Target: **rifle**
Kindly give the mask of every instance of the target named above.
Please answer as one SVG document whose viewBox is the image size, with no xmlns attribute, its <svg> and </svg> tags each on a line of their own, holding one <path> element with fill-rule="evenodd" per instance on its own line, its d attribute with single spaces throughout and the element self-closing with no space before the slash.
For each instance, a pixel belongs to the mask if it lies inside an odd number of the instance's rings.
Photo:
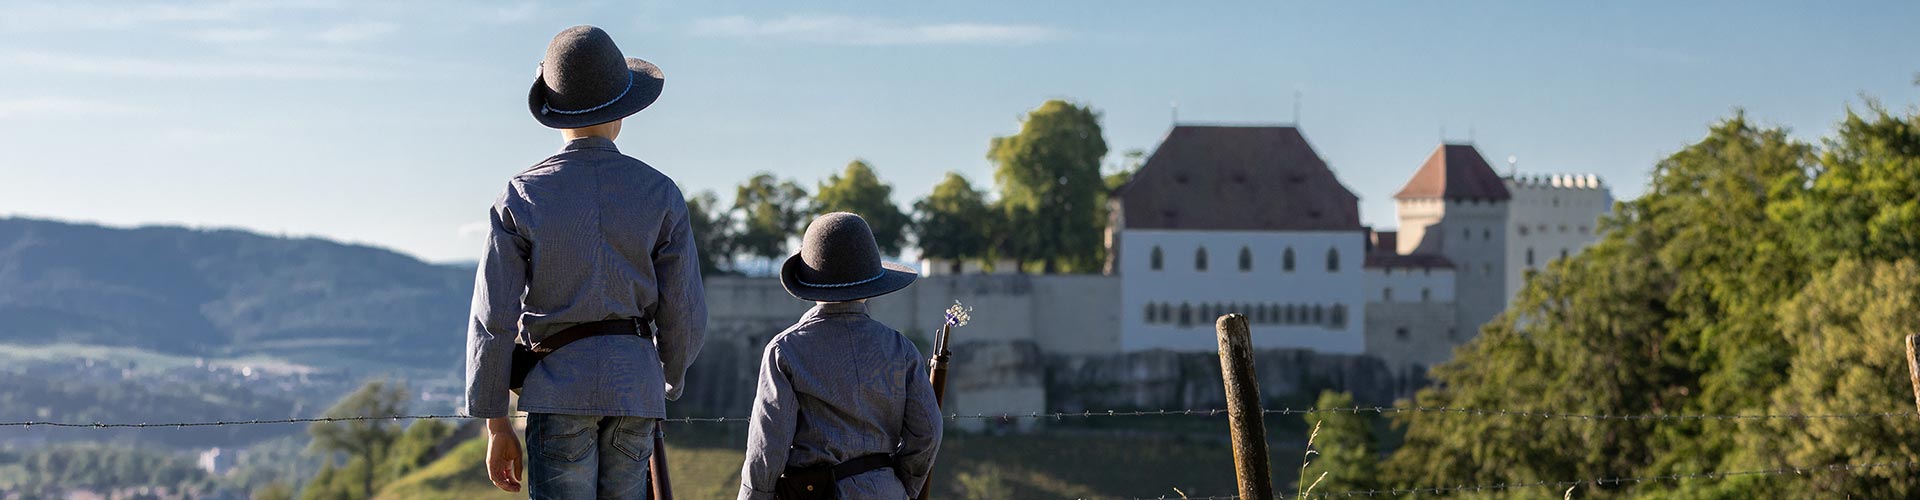
<svg viewBox="0 0 1920 500">
<path fill-rule="evenodd" d="M 971 308 L 963 306 L 958 300 L 946 310 L 944 323 L 937 330 L 934 347 L 934 354 L 930 362 L 930 382 L 934 391 L 937 407 L 943 407 L 949 361 L 951 353 L 948 349 L 950 334 L 952 328 L 966 325 L 970 318 Z M 916 500 L 925 500 L 929 497 L 933 476 L 930 471 Z"/>
<path fill-rule="evenodd" d="M 664 422 L 656 422 L 656 426 L 653 436 L 653 449 L 649 462 L 649 477 L 650 488 L 647 496 L 652 500 L 673 500 L 670 478 L 667 468 L 666 448 L 664 440 Z"/>
</svg>

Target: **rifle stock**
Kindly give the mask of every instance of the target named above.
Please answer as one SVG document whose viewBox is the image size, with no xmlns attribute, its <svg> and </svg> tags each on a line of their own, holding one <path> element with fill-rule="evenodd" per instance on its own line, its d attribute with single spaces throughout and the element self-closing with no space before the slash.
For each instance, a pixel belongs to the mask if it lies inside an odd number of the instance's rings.
<svg viewBox="0 0 1920 500">
<path fill-rule="evenodd" d="M 656 428 L 653 434 L 653 450 L 649 460 L 649 486 L 648 495 L 651 500 L 673 500 L 671 483 L 667 465 L 666 448 L 664 440 L 664 422 L 656 422 Z"/>
<path fill-rule="evenodd" d="M 936 338 L 935 347 L 936 352 L 930 362 L 930 382 L 934 392 L 937 407 L 944 408 L 944 396 L 949 360 L 951 352 L 947 350 L 948 339 L 951 323 L 942 326 Z M 928 476 L 915 500 L 925 500 L 929 498 L 933 477 L 930 471 Z"/>
</svg>

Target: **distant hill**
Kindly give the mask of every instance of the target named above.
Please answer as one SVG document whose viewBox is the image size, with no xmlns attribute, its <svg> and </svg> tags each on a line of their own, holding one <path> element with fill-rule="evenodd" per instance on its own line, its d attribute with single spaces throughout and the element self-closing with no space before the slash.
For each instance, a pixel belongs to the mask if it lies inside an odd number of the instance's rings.
<svg viewBox="0 0 1920 500">
<path fill-rule="evenodd" d="M 66 342 L 137 347 L 178 354 L 216 356 L 264 354 L 321 365 L 338 365 L 344 360 L 410 365 L 450 365 L 458 363 L 473 275 L 471 266 L 435 265 L 386 249 L 308 238 L 282 238 L 235 230 L 208 230 L 156 226 L 127 229 L 22 218 L 0 218 L 0 343 Z"/>
</svg>

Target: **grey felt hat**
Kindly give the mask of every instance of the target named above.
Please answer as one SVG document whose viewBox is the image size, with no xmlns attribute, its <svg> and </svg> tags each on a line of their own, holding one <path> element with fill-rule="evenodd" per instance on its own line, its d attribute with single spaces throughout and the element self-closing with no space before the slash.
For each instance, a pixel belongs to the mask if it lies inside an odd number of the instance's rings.
<svg viewBox="0 0 1920 500">
<path fill-rule="evenodd" d="M 913 283 L 918 275 L 911 267 L 891 262 L 884 262 L 869 225 L 862 217 L 851 213 L 837 212 L 822 215 L 811 222 L 803 238 L 800 252 L 786 260 L 780 271 L 781 282 L 790 295 L 804 300 L 827 302 L 841 302 L 869 298 L 897 291 Z"/>
<path fill-rule="evenodd" d="M 589 127 L 618 120 L 644 109 L 657 99 L 663 89 L 663 75 L 658 67 L 642 59 L 625 57 L 607 33 L 594 26 L 580 25 L 561 31 L 550 43 L 529 96 L 529 107 L 537 121 L 548 127 L 562 129 Z"/>
</svg>

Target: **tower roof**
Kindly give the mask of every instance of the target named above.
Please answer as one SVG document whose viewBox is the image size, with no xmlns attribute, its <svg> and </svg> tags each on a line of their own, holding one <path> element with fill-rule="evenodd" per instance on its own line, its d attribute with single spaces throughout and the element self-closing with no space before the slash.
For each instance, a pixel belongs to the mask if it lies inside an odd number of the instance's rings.
<svg viewBox="0 0 1920 500">
<path fill-rule="evenodd" d="M 1217 126 L 1177 125 L 1129 181 L 1115 191 L 1126 228 L 1169 229 L 1298 231 L 1303 230 L 1361 230 L 1357 197 L 1340 182 L 1294 126 Z"/>
<path fill-rule="evenodd" d="M 1511 196 L 1502 179 L 1471 144 L 1443 144 L 1435 150 L 1402 189 L 1395 195 L 1395 199 L 1441 198 L 1445 199 L 1498 200 L 1509 200 Z"/>
</svg>

